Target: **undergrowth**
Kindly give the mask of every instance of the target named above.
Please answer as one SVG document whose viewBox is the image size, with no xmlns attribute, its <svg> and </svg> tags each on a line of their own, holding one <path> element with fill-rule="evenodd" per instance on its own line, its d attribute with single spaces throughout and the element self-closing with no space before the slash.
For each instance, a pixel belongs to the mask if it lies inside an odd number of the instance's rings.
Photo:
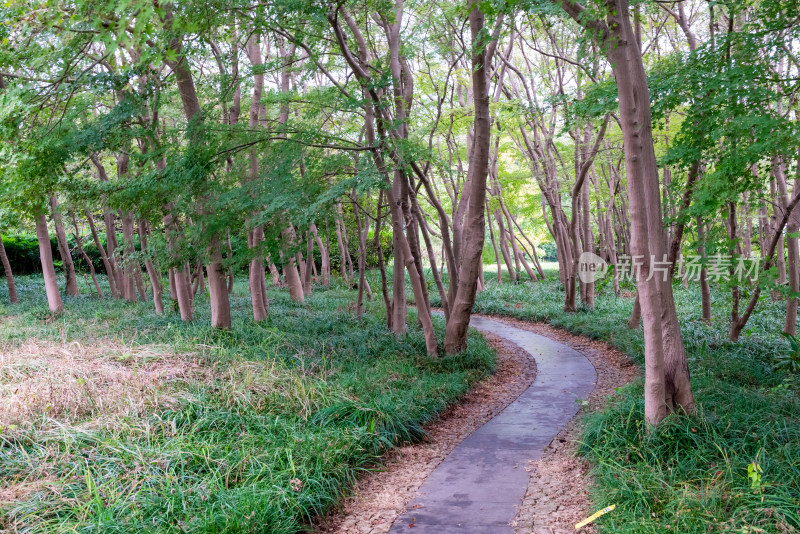
<svg viewBox="0 0 800 534">
<path fill-rule="evenodd" d="M 655 430 L 647 430 L 643 416 L 643 383 L 641 379 L 621 388 L 605 408 L 588 417 L 579 452 L 591 461 L 594 483 L 592 497 L 597 509 L 615 503 L 618 508 L 598 521 L 604 531 L 645 533 L 772 532 L 793 532 L 800 528 L 800 415 L 799 378 L 778 364 L 791 346 L 780 334 L 783 325 L 784 303 L 773 303 L 768 295 L 763 298 L 739 342 L 728 341 L 729 304 L 726 293 L 715 291 L 713 298 L 714 323 L 707 325 L 701 321 L 699 290 L 675 286 L 675 296 L 698 408 L 693 416 L 671 416 Z M 564 294 L 555 272 L 544 283 L 499 284 L 487 273 L 488 288 L 478 295 L 474 311 L 545 322 L 584 336 L 609 342 L 643 364 L 643 330 L 626 328 L 634 299 L 618 297 L 608 289 L 597 296 L 595 309 L 568 314 L 562 311 Z"/>
<path fill-rule="evenodd" d="M 0 305 L 0 397 L 17 401 L 22 394 L 51 396 L 38 413 L 21 418 L 0 410 L 0 455 L 0 530 L 30 533 L 179 533 L 291 533 L 306 530 L 311 518 L 329 509 L 350 489 L 358 473 L 379 464 L 381 455 L 395 444 L 420 439 L 423 425 L 494 369 L 494 355 L 480 336 L 472 335 L 466 355 L 433 359 L 425 355 L 424 338 L 411 319 L 408 335 L 400 339 L 387 332 L 381 303 L 369 303 L 363 319 L 355 319 L 350 307 L 355 293 L 340 287 L 316 290 L 303 306 L 291 302 L 284 290 L 270 289 L 270 320 L 254 324 L 244 282 L 232 297 L 233 329 L 224 333 L 210 329 L 208 297 L 198 296 L 195 322 L 183 325 L 176 313 L 156 316 L 150 303 L 129 303 L 86 296 L 65 299 L 66 312 L 56 318 L 47 314 L 40 277 L 17 277 L 21 305 Z M 78 361 L 59 376 L 43 374 L 60 350 Z M 53 388 L 25 389 L 47 381 Z M 443 340 L 443 321 L 436 319 L 439 337 Z M 125 382 L 118 396 L 107 391 Z M 52 395 L 71 395 L 58 404 Z M 90 287 L 82 280 L 82 293 L 89 296 Z"/>
</svg>

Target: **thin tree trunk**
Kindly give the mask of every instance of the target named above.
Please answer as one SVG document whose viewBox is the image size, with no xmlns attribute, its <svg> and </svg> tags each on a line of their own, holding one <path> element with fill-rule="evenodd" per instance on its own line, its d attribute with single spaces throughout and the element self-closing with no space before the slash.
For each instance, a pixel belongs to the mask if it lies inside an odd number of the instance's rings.
<svg viewBox="0 0 800 534">
<path fill-rule="evenodd" d="M 118 245 L 116 237 L 115 217 L 113 213 L 106 204 L 104 199 L 102 205 L 103 220 L 106 232 L 106 249 L 102 252 L 106 258 L 104 263 L 111 288 L 112 294 L 115 298 L 123 298 L 123 289 L 117 251 Z M 91 159 L 97 170 L 99 180 L 104 183 L 109 181 L 105 168 L 99 159 L 96 154 L 92 154 Z M 103 248 L 99 245 L 99 239 L 95 238 L 95 242 L 99 250 Z M 90 221 L 91 226 L 95 225 L 92 217 Z M 162 166 L 157 164 L 162 171 Z"/>
<path fill-rule="evenodd" d="M 192 296 L 194 300 L 197 295 L 198 291 L 204 291 L 205 282 L 204 272 L 202 263 L 198 263 L 195 268 L 194 273 L 189 276 L 192 286 Z"/>
<path fill-rule="evenodd" d="M 341 204 L 340 202 L 337 206 L 341 229 L 342 244 L 344 249 L 346 264 L 347 262 L 348 278 L 352 284 L 354 281 L 354 263 L 349 251 L 349 242 Z"/>
<path fill-rule="evenodd" d="M 234 287 L 234 270 L 233 266 L 230 266 L 228 271 L 227 288 L 229 295 L 233 293 Z M 233 253 L 230 232 L 228 232 L 227 239 L 227 245 L 228 259 L 231 264 L 232 265 L 234 255 Z"/>
<path fill-rule="evenodd" d="M 295 257 L 298 268 L 298 273 L 302 283 L 305 278 L 305 273 L 306 263 L 302 252 L 298 251 Z M 305 293 L 305 287 L 304 290 Z"/>
<path fill-rule="evenodd" d="M 9 297 L 11 303 L 18 303 L 18 297 L 12 269 L 2 241 L 2 235 L 0 235 L 0 260 L 2 263 L 3 268 L 8 287 Z"/>
<path fill-rule="evenodd" d="M 287 259 L 283 264 L 283 269 L 284 275 L 291 299 L 296 302 L 304 303 L 304 293 L 296 262 L 296 257 L 290 254 Z M 293 228 L 291 226 L 283 232 L 285 240 L 293 247 L 295 243 L 295 237 Z"/>
<path fill-rule="evenodd" d="M 504 222 L 499 209 L 495 211 L 495 219 L 498 225 L 498 238 L 500 245 L 500 250 L 507 269 L 509 273 L 509 277 L 512 282 L 518 281 L 518 275 L 513 265 L 510 252 L 508 247 Z"/>
<path fill-rule="evenodd" d="M 330 287 L 330 265 L 329 252 L 327 247 L 325 247 L 320 237 L 319 237 L 316 225 L 312 223 L 310 228 L 317 245 L 320 251 L 321 259 L 321 263 L 320 272 L 322 285 L 326 287 Z"/>
<path fill-rule="evenodd" d="M 123 297 L 130 302 L 136 302 L 137 298 L 136 293 L 136 282 L 133 273 L 133 269 L 139 266 L 135 267 L 132 257 L 134 253 L 133 234 L 133 218 L 131 212 L 122 212 L 122 222 L 124 254 L 122 261 Z"/>
<path fill-rule="evenodd" d="M 174 266 L 170 269 L 171 273 L 170 280 L 170 288 L 171 298 L 177 302 L 182 321 L 189 322 L 193 320 L 192 297 L 192 290 L 185 270 L 178 260 L 177 253 L 178 247 L 176 241 L 179 234 L 179 230 L 173 214 L 171 212 L 173 207 L 171 203 L 168 203 L 163 207 L 167 214 L 163 216 L 163 222 L 165 227 L 167 246 L 171 253 Z"/>
<path fill-rule="evenodd" d="M 139 295 L 142 301 L 147 301 L 148 297 L 145 288 L 140 266 L 137 263 L 134 270 L 134 278 Z"/>
<path fill-rule="evenodd" d="M 593 237 L 591 229 L 590 210 L 590 204 L 589 187 L 583 186 L 581 194 L 582 206 L 581 217 L 581 230 L 583 246 L 583 252 L 594 252 Z M 593 308 L 595 300 L 595 285 L 594 281 L 590 280 L 582 283 L 583 288 L 582 303 L 589 308 Z"/>
<path fill-rule="evenodd" d="M 55 192 L 50 197 L 51 214 L 56 232 L 58 246 L 61 257 L 66 280 L 66 292 L 68 296 L 78 296 L 79 293 L 74 265 L 71 255 L 61 215 L 58 209 L 58 202 Z"/>
<path fill-rule="evenodd" d="M 531 248 L 530 255 L 540 278 L 543 280 L 544 278 L 544 272 L 540 264 L 536 250 L 535 246 L 522 230 L 519 224 L 516 220 L 517 219 L 509 214 L 508 215 L 511 221 L 512 221 L 518 232 Z M 523 249 L 525 249 L 524 245 L 520 239 L 520 244 L 522 245 Z"/>
<path fill-rule="evenodd" d="M 432 275 L 438 290 L 446 321 L 448 320 L 450 312 L 448 293 L 443 284 L 436 260 L 435 253 L 430 237 L 430 230 L 420 207 L 413 186 L 411 189 L 411 208 L 416 222 L 422 234 L 425 244 Z M 430 298 L 429 297 L 426 291 L 426 298 Z"/>
<path fill-rule="evenodd" d="M 742 214 L 744 221 L 745 230 L 743 240 L 744 238 L 744 251 L 743 251 L 745 258 L 749 258 L 752 254 L 752 219 L 750 216 L 750 209 L 749 200 L 747 192 L 743 192 L 743 197 Z"/>
<path fill-rule="evenodd" d="M 80 234 L 74 212 L 71 212 L 71 219 L 73 224 L 75 241 L 78 251 L 81 255 L 89 268 L 91 277 L 99 297 L 103 300 L 104 296 L 96 277 L 96 272 L 92 260 L 85 251 L 82 246 Z"/>
<path fill-rule="evenodd" d="M 339 251 L 340 261 L 340 273 L 347 286 L 350 286 L 350 281 L 348 276 L 347 261 L 346 257 L 348 254 L 346 249 L 342 231 L 342 223 L 337 213 L 335 219 L 335 223 L 337 243 Z"/>
<path fill-rule="evenodd" d="M 283 283 L 281 279 L 281 272 L 278 268 L 275 263 L 271 261 L 268 256 L 268 264 L 270 272 L 272 279 L 273 287 L 282 287 Z"/>
<path fill-rule="evenodd" d="M 164 313 L 164 308 L 162 298 L 163 289 L 161 284 L 159 272 L 156 270 L 152 260 L 148 255 L 148 246 L 147 237 L 148 233 L 146 220 L 138 218 L 138 229 L 141 251 L 145 259 L 145 267 L 150 281 L 153 298 L 154 306 L 156 313 L 160 315 Z"/>
<path fill-rule="evenodd" d="M 489 227 L 490 237 L 495 254 L 497 269 L 497 279 L 498 285 L 502 285 L 502 265 L 500 257 L 500 253 L 496 241 L 492 223 L 491 215 L 489 207 L 487 202 L 486 208 L 487 222 Z"/>
<path fill-rule="evenodd" d="M 404 190 L 400 182 L 404 180 L 399 170 L 395 170 L 390 197 L 392 202 L 397 203 L 397 212 L 392 205 L 391 212 L 393 231 L 393 252 L 394 256 L 392 286 L 392 329 L 395 334 L 402 334 L 406 332 L 407 304 L 405 290 L 405 264 L 407 260 L 404 256 L 405 251 L 401 243 L 406 237 L 397 234 L 398 229 L 402 232 L 405 226 L 402 216 L 402 197 Z M 398 222 L 394 220 L 398 213 L 400 218 Z M 413 258 L 408 259 L 413 262 Z"/>
<path fill-rule="evenodd" d="M 310 232 L 306 232 L 306 258 L 305 267 L 303 273 L 303 289 L 306 296 L 312 295 L 312 273 L 314 266 L 314 257 L 313 253 L 314 249 L 314 239 Z"/>
<path fill-rule="evenodd" d="M 786 265 L 788 284 L 790 293 L 787 301 L 784 332 L 791 335 L 795 335 L 797 331 L 797 321 L 798 303 L 797 294 L 800 289 L 800 273 L 798 267 L 798 254 L 800 254 L 800 247 L 798 247 L 798 238 L 792 235 L 800 231 L 800 216 L 793 212 L 786 225 L 787 232 L 786 247 L 788 254 Z M 780 205 L 784 211 L 788 208 L 790 201 L 784 163 L 782 158 L 775 157 L 773 161 L 773 172 L 777 182 Z M 800 166 L 793 190 L 791 195 L 800 195 Z M 778 256 L 783 253 L 779 248 Z"/>
<path fill-rule="evenodd" d="M 36 231 L 39 247 L 40 257 L 45 285 L 45 289 L 49 308 L 52 313 L 60 313 L 64 309 L 62 300 L 54 267 L 50 239 L 45 215 L 42 210 L 35 214 Z"/>
<path fill-rule="evenodd" d="M 175 268 L 168 268 L 168 282 L 171 300 L 177 303 L 177 293 L 175 279 Z"/>
<path fill-rule="evenodd" d="M 367 227 L 362 229 L 360 212 L 356 202 L 356 193 L 355 188 L 351 194 L 354 203 L 353 208 L 359 240 L 358 245 L 358 265 L 359 277 L 356 304 L 356 315 L 359 319 L 363 314 L 363 300 L 366 278 L 366 243 L 368 228 L 368 220 L 366 221 Z"/>
<path fill-rule="evenodd" d="M 86 209 L 87 218 L 94 243 L 100 254 L 107 276 L 112 297 L 119 298 L 119 292 L 117 287 L 113 269 L 109 258 L 104 247 L 102 247 L 96 228 L 93 216 L 90 210 Z"/>
<path fill-rule="evenodd" d="M 374 235 L 375 244 L 378 254 L 378 265 L 381 278 L 381 290 L 384 301 L 386 312 L 386 319 L 387 329 L 392 329 L 393 305 L 388 288 L 387 275 L 385 267 L 383 246 L 380 237 L 383 218 L 381 212 L 384 199 L 384 191 L 380 189 L 377 205 L 376 221 L 375 236 Z"/>
</svg>

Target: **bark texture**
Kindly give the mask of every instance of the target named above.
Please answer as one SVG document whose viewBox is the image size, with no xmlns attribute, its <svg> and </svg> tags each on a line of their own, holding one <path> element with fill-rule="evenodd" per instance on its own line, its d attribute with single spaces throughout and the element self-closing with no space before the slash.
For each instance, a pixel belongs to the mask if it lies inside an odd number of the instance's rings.
<svg viewBox="0 0 800 534">
<path fill-rule="evenodd" d="M 18 297 L 12 269 L 2 241 L 2 235 L 0 235 L 0 260 L 2 263 L 3 268 L 8 287 L 9 299 L 11 303 L 18 303 Z"/>
<path fill-rule="evenodd" d="M 39 247 L 40 257 L 42 268 L 48 306 L 52 313 L 60 313 L 63 309 L 63 303 L 59 289 L 53 261 L 49 234 L 46 217 L 43 210 L 35 214 L 36 231 Z"/>
</svg>

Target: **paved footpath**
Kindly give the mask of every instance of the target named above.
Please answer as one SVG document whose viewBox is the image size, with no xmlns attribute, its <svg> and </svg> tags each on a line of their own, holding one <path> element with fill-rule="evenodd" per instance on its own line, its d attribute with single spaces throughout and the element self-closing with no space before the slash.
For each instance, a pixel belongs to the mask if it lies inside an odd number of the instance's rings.
<svg viewBox="0 0 800 534">
<path fill-rule="evenodd" d="M 536 360 L 537 372 L 534 383 L 517 399 L 496 416 L 466 438 L 436 467 L 419 489 L 416 498 L 409 503 L 405 512 L 395 521 L 390 532 L 401 532 L 449 534 L 513 534 L 514 530 L 510 523 L 516 515 L 529 484 L 528 461 L 540 458 L 545 448 L 580 408 L 578 400 L 587 398 L 594 388 L 596 378 L 595 369 L 583 354 L 550 339 L 509 325 L 499 320 L 472 316 L 470 326 L 506 338 L 528 352 Z"/>
</svg>

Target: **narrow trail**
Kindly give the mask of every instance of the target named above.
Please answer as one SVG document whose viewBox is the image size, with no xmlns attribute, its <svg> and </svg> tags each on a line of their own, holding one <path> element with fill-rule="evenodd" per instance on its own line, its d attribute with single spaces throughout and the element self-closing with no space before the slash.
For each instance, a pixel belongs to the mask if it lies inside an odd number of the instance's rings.
<svg viewBox="0 0 800 534">
<path fill-rule="evenodd" d="M 513 534 L 514 530 L 510 523 L 517 514 L 529 484 L 528 461 L 540 459 L 544 449 L 577 412 L 580 407 L 579 400 L 587 398 L 595 387 L 596 373 L 592 364 L 582 353 L 546 337 L 512 326 L 501 320 L 473 316 L 470 325 L 481 331 L 489 332 L 513 342 L 531 355 L 536 360 L 537 374 L 534 383 L 499 414 L 467 437 L 436 467 L 419 489 L 416 496 L 394 523 L 390 532 L 408 532 L 410 527 L 417 533 Z"/>
</svg>

